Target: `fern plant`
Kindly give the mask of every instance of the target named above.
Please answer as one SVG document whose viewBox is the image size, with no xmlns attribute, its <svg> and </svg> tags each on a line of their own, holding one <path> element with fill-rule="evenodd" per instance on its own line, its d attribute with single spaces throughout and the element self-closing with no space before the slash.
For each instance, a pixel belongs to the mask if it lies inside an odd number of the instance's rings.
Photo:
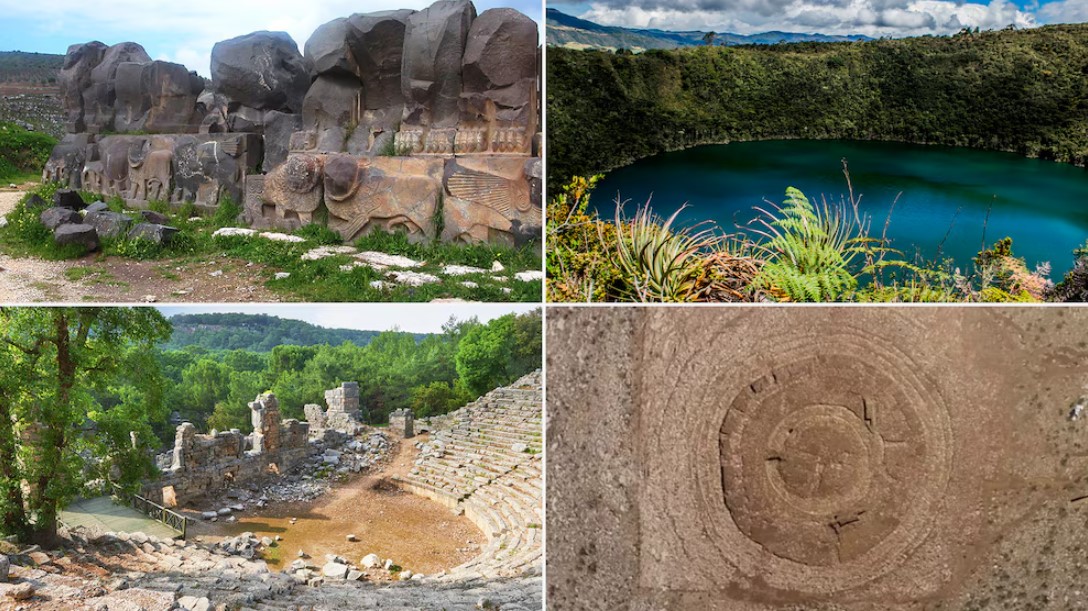
<svg viewBox="0 0 1088 611">
<path fill-rule="evenodd" d="M 765 258 L 765 263 L 752 284 L 755 289 L 779 291 L 791 301 L 834 301 L 857 288 L 857 277 L 849 270 L 853 259 L 861 252 L 853 236 L 853 225 L 847 220 L 844 207 L 814 206 L 800 190 L 790 187 L 786 191 L 786 199 L 781 206 L 773 205 L 774 211 L 756 207 L 761 216 L 752 222 L 759 227 L 752 230 L 764 239 L 755 245 Z"/>
<path fill-rule="evenodd" d="M 622 204 L 618 204 L 615 225 L 617 235 L 616 248 L 616 262 L 625 279 L 625 299 L 644 302 L 680 302 L 695 301 L 699 296 L 699 280 L 703 274 L 706 263 L 701 255 L 714 247 L 718 240 L 711 229 L 698 230 L 672 229 L 678 215 L 687 206 L 683 206 L 663 221 L 652 212 L 648 203 L 638 209 L 632 218 L 624 219 Z"/>
</svg>

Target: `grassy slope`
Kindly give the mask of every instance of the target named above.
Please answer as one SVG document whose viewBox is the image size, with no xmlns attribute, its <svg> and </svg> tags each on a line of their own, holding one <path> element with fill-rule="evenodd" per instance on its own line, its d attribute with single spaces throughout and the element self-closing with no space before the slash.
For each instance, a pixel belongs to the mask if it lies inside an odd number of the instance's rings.
<svg viewBox="0 0 1088 611">
<path fill-rule="evenodd" d="M 51 136 L 37 132 L 30 132 L 13 124 L 0 122 L 0 182 L 18 182 L 40 178 L 41 172 L 57 140 Z"/>
</svg>

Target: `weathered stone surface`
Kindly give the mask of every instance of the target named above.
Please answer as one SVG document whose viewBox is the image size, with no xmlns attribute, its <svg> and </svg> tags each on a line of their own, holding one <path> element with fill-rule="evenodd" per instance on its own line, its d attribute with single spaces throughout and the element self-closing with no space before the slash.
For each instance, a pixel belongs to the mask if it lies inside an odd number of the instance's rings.
<svg viewBox="0 0 1088 611">
<path fill-rule="evenodd" d="M 347 565 L 335 562 L 329 562 L 322 567 L 322 575 L 329 578 L 342 580 L 346 578 L 349 570 L 350 570 Z"/>
<path fill-rule="evenodd" d="M 131 142 L 128 154 L 128 187 L 124 194 L 125 199 L 144 201 L 169 201 L 173 194 L 173 147 L 175 142 L 169 139 L 153 137 L 146 140 Z"/>
<path fill-rule="evenodd" d="M 6 582 L 8 579 L 10 568 L 10 562 L 9 558 L 5 555 L 0 554 L 0 582 Z"/>
<path fill-rule="evenodd" d="M 164 225 L 171 220 L 164 214 L 150 210 L 140 210 L 139 215 L 148 223 L 162 225 Z"/>
<path fill-rule="evenodd" d="M 447 195 L 443 202 L 443 240 L 448 241 L 475 242 L 500 242 L 513 245 L 540 238 L 542 227 L 542 210 L 539 204 L 539 196 L 534 196 L 534 190 L 539 188 L 539 178 L 534 185 L 531 177 L 527 177 L 524 157 L 463 157 L 446 163 L 444 183 Z"/>
<path fill-rule="evenodd" d="M 99 245 L 98 238 L 95 229 L 92 225 L 80 223 L 71 223 L 58 226 L 54 233 L 54 240 L 57 245 L 66 245 L 75 244 L 82 245 L 86 250 L 91 251 L 97 249 Z"/>
<path fill-rule="evenodd" d="M 86 215 L 87 214 L 109 210 L 109 206 L 105 202 L 100 201 L 94 202 L 88 205 L 84 211 Z"/>
<path fill-rule="evenodd" d="M 463 59 L 462 79 L 463 83 L 462 100 L 465 120 L 495 119 L 526 124 L 530 121 L 531 100 L 535 97 L 538 72 L 537 54 L 538 26 L 532 19 L 514 9 L 498 8 L 485 11 L 474 20 L 470 29 Z"/>
<path fill-rule="evenodd" d="M 139 223 L 132 227 L 128 234 L 129 239 L 140 239 L 153 242 L 157 244 L 168 244 L 178 232 L 176 228 L 154 223 L 146 222 L 148 223 Z"/>
<path fill-rule="evenodd" d="M 151 62 L 150 58 L 142 46 L 133 42 L 124 42 L 109 47 L 104 51 L 101 61 L 91 70 L 91 81 L 89 87 L 83 91 L 85 119 L 87 132 L 100 133 L 114 130 L 114 123 L 116 96 L 116 75 L 119 65 L 131 62 L 142 63 Z"/>
<path fill-rule="evenodd" d="M 54 207 L 67 208 L 73 210 L 81 210 L 85 208 L 86 204 L 78 192 L 70 189 L 62 189 L 55 192 L 53 198 Z"/>
<path fill-rule="evenodd" d="M 126 234 L 132 224 L 133 220 L 130 216 L 110 211 L 100 211 L 87 214 L 84 220 L 85 223 L 94 227 L 99 238 L 110 239 L 122 236 Z"/>
<path fill-rule="evenodd" d="M 60 225 L 71 223 L 80 223 L 83 217 L 77 212 L 69 208 L 55 207 L 44 210 L 39 216 L 41 223 L 51 230 L 55 230 Z"/>
<path fill-rule="evenodd" d="M 377 157 L 362 159 L 349 155 L 331 155 L 326 158 L 324 173 L 325 204 L 329 211 L 329 227 L 338 232 L 346 240 L 352 240 L 375 229 L 391 232 L 404 231 L 411 241 L 422 241 L 434 235 L 433 217 L 439 197 L 441 161 L 436 160 Z"/>
<path fill-rule="evenodd" d="M 161 61 L 154 61 L 146 63 L 121 63 L 116 70 L 116 115 L 114 119 L 114 129 L 119 132 L 144 131 L 155 133 L 192 133 L 197 131 L 204 114 L 197 108 L 197 102 L 204 87 L 204 80 L 183 65 Z"/>
<path fill-rule="evenodd" d="M 322 180 L 324 161 L 322 156 L 303 154 L 292 154 L 285 163 L 279 166 L 266 176 L 263 182 L 263 191 L 255 203 L 248 197 L 246 207 L 251 223 L 258 224 L 260 219 L 266 219 L 269 225 L 285 229 L 295 229 L 312 221 L 314 212 L 322 205 L 324 189 Z"/>
<path fill-rule="evenodd" d="M 255 170 L 260 154 L 260 138 L 254 134 L 217 134 L 200 136 L 178 136 L 173 152 L 173 165 L 175 188 L 171 201 L 193 201 L 199 206 L 211 209 L 217 207 L 222 197 L 228 196 L 235 202 L 241 203 L 244 199 L 244 177 Z"/>
<path fill-rule="evenodd" d="M 363 86 L 355 76 L 344 74 L 323 74 L 316 78 L 306 95 L 303 107 L 303 128 L 320 131 L 327 130 L 359 123 L 361 117 Z M 342 134 L 339 140 L 326 149 L 330 152 L 338 152 L 343 150 L 344 140 Z"/>
<path fill-rule="evenodd" d="M 404 104 L 404 96 L 401 85 L 403 52 L 407 20 L 415 12 L 410 10 L 398 10 L 352 15 L 349 19 L 353 29 L 349 34 L 349 46 L 359 67 L 364 90 L 364 115 L 362 123 L 371 131 L 390 131 L 401 122 Z"/>
<path fill-rule="evenodd" d="M 213 48 L 211 60 L 212 85 L 214 90 L 225 95 L 234 102 L 261 110 L 301 111 L 303 99 L 310 84 L 309 69 L 294 40 L 284 32 L 271 32 L 263 31 L 249 34 L 217 43 Z"/>
<path fill-rule="evenodd" d="M 347 17 L 332 20 L 318 27 L 306 42 L 304 48 L 305 59 L 309 62 L 315 75 L 338 74 L 354 76 L 357 80 L 360 76 L 360 70 L 349 44 L 350 39 L 354 29 Z"/>
<path fill-rule="evenodd" d="M 275 168 L 286 161 L 290 150 L 290 140 L 293 133 L 302 129 L 302 117 L 298 114 L 293 114 L 276 111 L 269 111 L 264 114 L 262 121 L 264 128 L 264 153 L 261 171 L 268 174 Z"/>
<path fill-rule="evenodd" d="M 406 103 L 402 120 L 409 125 L 428 125 L 434 127 L 454 127 L 459 119 L 458 104 L 461 92 L 461 65 L 471 21 L 476 17 L 475 7 L 467 0 L 441 0 L 431 6 L 408 17 L 402 66 L 402 93 Z"/>
<path fill-rule="evenodd" d="M 372 554 L 368 554 L 361 559 L 360 564 L 364 567 L 370 569 L 377 567 L 381 562 L 380 558 L 376 554 L 370 553 Z"/>
<path fill-rule="evenodd" d="M 260 110 L 243 105 L 233 105 L 235 106 L 227 112 L 227 123 L 229 131 L 243 133 L 262 133 L 264 113 Z"/>
<path fill-rule="evenodd" d="M 89 134 L 66 134 L 54 148 L 43 170 L 43 182 L 57 182 L 64 186 L 77 189 L 81 187 L 83 167 L 88 155 L 88 149 L 92 148 L 93 136 Z"/>
<path fill-rule="evenodd" d="M 58 78 L 60 93 L 67 116 L 66 130 L 70 133 L 86 132 L 84 91 L 90 88 L 92 71 L 101 61 L 108 46 L 100 42 L 94 41 L 89 43 L 71 45 L 67 50 L 64 62 Z"/>
<path fill-rule="evenodd" d="M 1068 409 L 1081 398 L 1087 319 L 1081 311 L 969 310 L 950 312 L 898 309 L 846 312 L 828 308 L 789 312 L 601 312 L 564 308 L 549 313 L 548 347 L 549 444 L 548 469 L 564 475 L 548 481 L 548 578 L 550 607 L 573 610 L 584 600 L 643 609 L 774 608 L 786 600 L 798 608 L 965 609 L 1002 599 L 1010 589 L 1021 600 L 1036 600 L 1081 579 L 1069 563 L 1088 539 L 1077 525 L 1084 520 L 1082 466 L 1076 455 L 1084 425 L 1068 421 Z M 582 373 L 590 362 L 608 373 L 589 381 Z M 680 573 L 661 574 L 663 564 L 687 567 Z M 586 448 L 593 448 L 595 460 L 585 461 Z M 601 330 L 587 339 L 585 328 Z"/>
</svg>

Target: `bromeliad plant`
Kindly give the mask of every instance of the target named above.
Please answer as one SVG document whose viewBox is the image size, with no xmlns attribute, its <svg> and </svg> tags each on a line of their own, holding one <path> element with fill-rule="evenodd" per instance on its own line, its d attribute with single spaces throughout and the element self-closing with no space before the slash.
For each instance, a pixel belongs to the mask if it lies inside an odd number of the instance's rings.
<svg viewBox="0 0 1088 611">
<path fill-rule="evenodd" d="M 642 302 L 686 302 L 698 300 L 700 293 L 700 278 L 705 277 L 707 270 L 706 255 L 715 249 L 721 239 L 710 229 L 673 230 L 673 224 L 685 205 L 664 220 L 653 214 L 648 203 L 640 207 L 630 219 L 624 218 L 622 204 L 618 202 L 615 226 L 618 238 L 616 244 L 617 263 L 626 281 L 624 298 Z"/>
</svg>

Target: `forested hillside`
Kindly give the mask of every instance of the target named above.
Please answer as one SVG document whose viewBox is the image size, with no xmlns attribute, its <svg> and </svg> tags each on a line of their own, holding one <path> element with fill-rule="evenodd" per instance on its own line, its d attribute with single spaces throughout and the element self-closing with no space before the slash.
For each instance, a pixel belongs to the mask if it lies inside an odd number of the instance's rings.
<svg viewBox="0 0 1088 611">
<path fill-rule="evenodd" d="M 849 43 L 799 43 L 787 45 L 691 48 L 635 54 L 550 48 L 548 54 L 549 186 L 554 191 L 572 176 L 601 172 L 653 154 L 699 144 L 737 140 L 807 138 L 878 139 L 963 146 L 1007 151 L 1082 165 L 1088 157 L 1088 25 L 1058 25 L 1023 31 L 965 32 L 949 37 L 929 37 Z"/>
<path fill-rule="evenodd" d="M 63 65 L 65 56 L 61 54 L 53 54 L 33 53 L 17 51 L 0 51 L 0 83 L 55 87 L 58 82 L 58 74 Z"/>
<path fill-rule="evenodd" d="M 321 327 L 297 320 L 285 319 L 274 316 L 231 313 L 174 315 L 170 320 L 173 325 L 173 332 L 170 340 L 161 347 L 165 350 L 174 350 L 189 346 L 198 346 L 210 350 L 242 350 L 258 352 L 268 352 L 278 345 L 293 345 L 308 346 L 324 344 L 338 345 L 346 341 L 362 346 L 369 342 L 381 332 L 349 329 L 333 329 Z M 425 334 L 416 334 L 415 339 L 422 339 Z"/>
</svg>

